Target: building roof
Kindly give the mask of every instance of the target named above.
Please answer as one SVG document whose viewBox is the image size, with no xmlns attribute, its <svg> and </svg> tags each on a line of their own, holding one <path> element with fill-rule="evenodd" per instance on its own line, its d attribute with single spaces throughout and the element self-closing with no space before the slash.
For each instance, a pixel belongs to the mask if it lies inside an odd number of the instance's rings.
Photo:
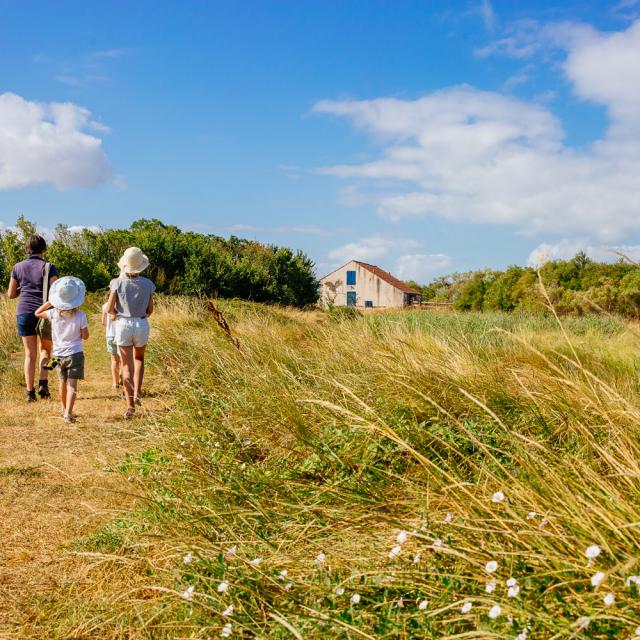
<svg viewBox="0 0 640 640">
<path fill-rule="evenodd" d="M 392 286 L 407 294 L 420 295 L 420 292 L 413 288 L 377 266 L 359 261 L 353 261 L 357 264 L 368 270 Z"/>
</svg>

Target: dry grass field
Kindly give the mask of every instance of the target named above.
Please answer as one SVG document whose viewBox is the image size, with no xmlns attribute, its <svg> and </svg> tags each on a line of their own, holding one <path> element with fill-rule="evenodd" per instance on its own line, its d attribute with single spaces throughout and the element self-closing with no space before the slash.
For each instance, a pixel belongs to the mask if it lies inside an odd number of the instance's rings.
<svg viewBox="0 0 640 640">
<path fill-rule="evenodd" d="M 640 339 L 633 328 L 614 318 L 584 317 L 557 324 L 552 316 L 401 313 L 352 318 L 227 302 L 219 304 L 239 345 L 238 349 L 198 301 L 162 300 L 153 324 L 147 412 L 132 423 L 119 422 L 120 405 L 109 396 L 106 361 L 95 327 L 90 354 L 90 375 L 78 407 L 83 420 L 69 429 L 38 404 L 33 416 L 21 402 L 15 363 L 3 375 L 2 507 L 3 511 L 3 608 L 10 607 L 2 628 L 8 638 L 501 638 L 634 638 L 640 621 L 640 537 L 640 411 L 637 355 Z"/>
</svg>

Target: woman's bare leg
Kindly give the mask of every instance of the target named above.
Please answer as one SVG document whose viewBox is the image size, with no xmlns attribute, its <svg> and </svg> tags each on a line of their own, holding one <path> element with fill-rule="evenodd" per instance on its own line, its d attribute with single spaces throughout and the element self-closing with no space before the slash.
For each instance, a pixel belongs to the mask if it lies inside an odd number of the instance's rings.
<svg viewBox="0 0 640 640">
<path fill-rule="evenodd" d="M 144 375 L 144 370 L 145 346 L 141 347 L 134 347 L 134 359 L 135 363 L 134 384 L 134 395 L 137 399 L 141 398 L 141 392 Z"/>
<path fill-rule="evenodd" d="M 123 382 L 126 400 L 128 408 L 134 408 L 134 384 L 133 379 L 135 366 L 134 363 L 134 346 L 120 346 L 119 348 L 121 360 Z"/>
<path fill-rule="evenodd" d="M 35 369 L 37 357 L 37 336 L 27 336 L 22 338 L 24 350 L 24 372 L 26 387 L 28 391 L 34 390 L 34 385 Z"/>
<path fill-rule="evenodd" d="M 42 367 L 49 361 L 51 357 L 52 341 L 44 339 L 40 339 L 40 367 L 39 380 L 48 380 L 49 372 L 45 369 Z"/>
</svg>

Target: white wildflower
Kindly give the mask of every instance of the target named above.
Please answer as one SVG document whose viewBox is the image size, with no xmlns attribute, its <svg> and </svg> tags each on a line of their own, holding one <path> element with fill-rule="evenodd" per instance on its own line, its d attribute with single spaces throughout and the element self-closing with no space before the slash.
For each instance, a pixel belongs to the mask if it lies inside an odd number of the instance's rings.
<svg viewBox="0 0 640 640">
<path fill-rule="evenodd" d="M 504 501 L 505 500 L 505 496 L 503 492 L 502 491 L 498 491 L 493 494 L 491 499 L 493 503 L 500 503 Z"/>
<path fill-rule="evenodd" d="M 290 582 L 284 586 L 285 591 L 290 591 L 293 586 L 294 585 Z"/>
<path fill-rule="evenodd" d="M 421 553 L 416 553 L 416 554 L 413 559 L 413 563 L 416 564 L 418 564 L 421 560 Z"/>
<path fill-rule="evenodd" d="M 317 564 L 321 565 L 325 563 L 326 559 L 326 554 L 322 552 L 321 552 L 316 556 L 315 560 Z"/>
<path fill-rule="evenodd" d="M 544 528 L 548 523 L 548 520 L 545 518 L 543 518 L 540 523 L 539 526 L 540 528 Z"/>
<path fill-rule="evenodd" d="M 441 548 L 443 543 L 442 544 L 442 540 L 438 539 L 436 539 L 432 544 L 433 547 L 436 548 Z"/>
<path fill-rule="evenodd" d="M 401 552 L 402 551 L 402 547 L 400 545 L 396 545 L 396 546 L 392 548 L 388 555 L 389 558 L 392 559 L 396 558 Z"/>
<path fill-rule="evenodd" d="M 601 549 L 599 546 L 594 544 L 594 545 L 589 546 L 585 551 L 585 555 L 588 559 L 592 560 L 596 558 L 600 555 L 601 551 Z"/>
<path fill-rule="evenodd" d="M 186 564 L 190 564 L 192 561 L 193 557 L 191 552 L 186 553 L 183 558 L 183 563 Z"/>
<path fill-rule="evenodd" d="M 254 566 L 258 566 L 262 561 L 262 558 L 258 557 L 250 561 L 250 565 Z"/>
<path fill-rule="evenodd" d="M 189 586 L 182 594 L 182 598 L 189 601 L 193 599 L 193 595 L 195 590 L 195 586 Z"/>
<path fill-rule="evenodd" d="M 512 587 L 517 585 L 517 581 L 515 578 L 511 577 L 506 582 L 506 586 L 508 587 Z"/>
<path fill-rule="evenodd" d="M 217 585 L 217 592 L 219 593 L 223 593 L 227 591 L 229 587 L 229 583 L 227 581 L 223 581 Z"/>
<path fill-rule="evenodd" d="M 637 585 L 635 586 L 640 586 L 640 576 L 632 575 L 633 576 L 629 576 L 626 580 L 626 586 L 630 586 L 633 584 Z"/>
<path fill-rule="evenodd" d="M 501 615 L 502 611 L 501 606 L 497 604 L 493 606 L 490 608 L 488 615 L 490 619 L 495 619 L 499 617 Z"/>
<path fill-rule="evenodd" d="M 496 587 L 497 586 L 495 581 L 491 581 L 486 584 L 485 589 L 486 593 L 490 594 L 493 593 Z"/>
<path fill-rule="evenodd" d="M 640 626 L 636 627 L 635 631 L 635 635 L 640 637 Z"/>
<path fill-rule="evenodd" d="M 520 586 L 516 584 L 516 585 L 512 586 L 509 588 L 507 593 L 508 597 L 513 598 L 517 597 L 520 591 Z"/>
<path fill-rule="evenodd" d="M 590 618 L 589 618 L 585 616 L 580 616 L 576 621 L 576 627 L 578 631 L 583 630 L 587 628 L 589 626 L 590 622 Z"/>
<path fill-rule="evenodd" d="M 523 631 L 519 633 L 516 637 L 516 640 L 527 640 L 528 634 L 528 629 L 524 629 Z"/>
<path fill-rule="evenodd" d="M 244 463 L 241 463 L 240 468 L 242 470 L 244 470 L 246 467 L 246 463 L 242 462 Z"/>
<path fill-rule="evenodd" d="M 181 454 L 177 454 L 176 457 L 176 459 L 180 461 L 184 460 L 184 456 Z"/>
<path fill-rule="evenodd" d="M 337 596 L 341 596 L 344 594 L 345 590 L 343 587 L 336 587 L 334 591 L 334 592 Z"/>
<path fill-rule="evenodd" d="M 471 602 L 466 602 L 462 605 L 461 610 L 461 612 L 464 614 L 468 613 L 472 608 L 472 606 L 473 606 Z"/>
<path fill-rule="evenodd" d="M 401 598 L 396 602 L 396 606 L 399 608 L 404 608 L 404 603 L 402 598 Z"/>
<path fill-rule="evenodd" d="M 235 556 L 237 552 L 237 547 L 238 546 L 234 545 L 228 549 L 226 555 L 227 558 L 230 558 Z"/>
<path fill-rule="evenodd" d="M 418 605 L 419 610 L 425 610 L 428 606 L 429 603 L 428 600 L 422 600 Z"/>
<path fill-rule="evenodd" d="M 358 593 L 354 593 L 351 598 L 350 600 L 351 604 L 355 605 L 359 603 L 361 598 L 361 597 Z"/>
<path fill-rule="evenodd" d="M 229 605 L 222 614 L 222 616 L 227 617 L 228 617 L 232 616 L 234 611 L 234 607 L 233 605 Z"/>
<path fill-rule="evenodd" d="M 535 519 L 537 515 L 535 511 L 532 511 L 528 513 L 526 517 L 527 520 L 531 520 Z"/>
<path fill-rule="evenodd" d="M 498 569 L 498 562 L 494 560 L 487 562 L 485 566 L 485 571 L 490 574 L 494 572 Z"/>
<path fill-rule="evenodd" d="M 397 535 L 396 539 L 397 539 L 398 544 L 402 545 L 401 544 L 405 543 L 408 538 L 408 535 L 406 531 L 400 531 Z"/>
<path fill-rule="evenodd" d="M 232 627 L 231 623 L 226 623 L 228 624 L 225 624 L 221 631 L 220 636 L 224 638 L 230 637 L 232 634 Z"/>
<path fill-rule="evenodd" d="M 453 515 L 451 513 L 447 513 L 443 521 L 443 524 L 449 524 L 451 523 L 453 519 Z"/>
<path fill-rule="evenodd" d="M 606 573 L 599 571 L 598 571 L 591 577 L 590 581 L 593 587 L 599 587 L 602 582 L 606 579 L 607 575 Z"/>
<path fill-rule="evenodd" d="M 279 577 L 283 579 L 288 576 L 288 571 L 285 569 L 280 572 Z"/>
<path fill-rule="evenodd" d="M 615 602 L 615 597 L 613 593 L 608 593 L 604 596 L 603 601 L 606 607 L 607 606 L 612 606 Z"/>
</svg>

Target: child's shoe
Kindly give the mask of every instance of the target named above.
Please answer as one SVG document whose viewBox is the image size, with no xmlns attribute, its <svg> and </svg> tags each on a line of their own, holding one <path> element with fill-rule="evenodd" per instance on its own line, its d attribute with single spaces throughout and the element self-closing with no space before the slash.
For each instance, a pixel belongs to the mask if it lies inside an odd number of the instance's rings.
<svg viewBox="0 0 640 640">
<path fill-rule="evenodd" d="M 48 385 L 48 380 L 40 380 L 39 383 L 38 394 L 41 399 L 49 399 L 51 396 Z"/>
<path fill-rule="evenodd" d="M 134 407 L 128 407 L 123 417 L 125 418 L 123 419 L 129 419 L 133 418 L 135 414 L 135 410 Z"/>
<path fill-rule="evenodd" d="M 35 389 L 31 389 L 26 391 L 25 392 L 26 401 L 29 403 L 34 402 L 36 402 L 37 398 L 36 397 L 36 393 Z"/>
<path fill-rule="evenodd" d="M 71 414 L 67 413 L 63 413 L 63 419 L 68 423 L 75 423 L 76 421 L 76 417 Z"/>
</svg>

